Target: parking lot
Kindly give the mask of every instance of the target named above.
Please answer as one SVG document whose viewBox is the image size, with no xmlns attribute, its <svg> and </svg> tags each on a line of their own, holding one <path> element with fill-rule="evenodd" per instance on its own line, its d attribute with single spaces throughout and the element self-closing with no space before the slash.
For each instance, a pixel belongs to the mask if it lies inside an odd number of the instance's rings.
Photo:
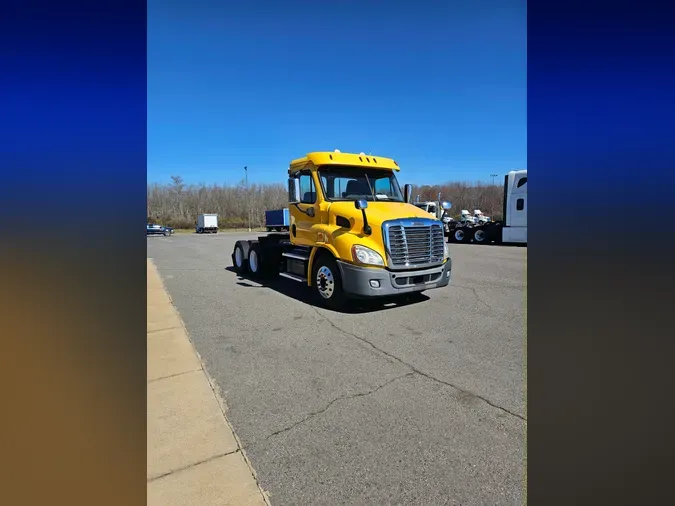
<svg viewBox="0 0 675 506">
<path fill-rule="evenodd" d="M 425 292 L 425 300 L 404 304 L 368 304 L 343 314 L 315 307 L 309 289 L 282 277 L 264 285 L 240 277 L 231 270 L 233 242 L 256 234 L 220 233 L 216 235 L 178 234 L 168 237 L 148 237 L 148 257 L 153 259 L 198 351 L 227 404 L 227 415 L 273 505 L 362 504 L 449 505 L 522 504 L 524 496 L 526 410 L 525 389 L 526 247 L 452 245 L 453 277 L 449 287 Z"/>
</svg>

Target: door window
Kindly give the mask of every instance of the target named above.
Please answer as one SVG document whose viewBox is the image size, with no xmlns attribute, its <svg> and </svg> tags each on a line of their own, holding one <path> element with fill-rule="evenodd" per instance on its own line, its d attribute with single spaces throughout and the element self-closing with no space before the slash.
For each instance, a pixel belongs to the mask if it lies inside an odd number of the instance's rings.
<svg viewBox="0 0 675 506">
<path fill-rule="evenodd" d="M 299 174 L 300 190 L 300 203 L 313 204 L 316 202 L 316 191 L 313 179 L 310 172 L 304 172 Z"/>
</svg>

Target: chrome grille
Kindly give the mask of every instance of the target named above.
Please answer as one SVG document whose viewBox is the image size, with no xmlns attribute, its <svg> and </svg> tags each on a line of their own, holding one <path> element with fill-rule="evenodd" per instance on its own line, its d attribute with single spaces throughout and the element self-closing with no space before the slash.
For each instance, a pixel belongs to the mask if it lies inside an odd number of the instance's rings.
<svg viewBox="0 0 675 506">
<path fill-rule="evenodd" d="M 416 220 L 405 220 L 401 222 L 389 222 L 384 225 L 384 235 L 386 243 L 390 267 L 412 267 L 423 266 L 441 263 L 444 258 L 444 246 L 445 242 L 442 225 L 434 220 Z"/>
</svg>

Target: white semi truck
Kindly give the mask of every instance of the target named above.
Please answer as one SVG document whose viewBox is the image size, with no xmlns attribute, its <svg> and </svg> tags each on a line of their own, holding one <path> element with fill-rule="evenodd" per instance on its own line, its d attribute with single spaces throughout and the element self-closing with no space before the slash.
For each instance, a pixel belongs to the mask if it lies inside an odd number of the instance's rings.
<svg viewBox="0 0 675 506">
<path fill-rule="evenodd" d="M 527 170 L 515 170 L 510 172 L 505 176 L 504 185 L 503 220 L 497 222 L 481 220 L 482 213 L 476 210 L 473 217 L 466 211 L 462 211 L 462 220 L 448 224 L 449 232 L 449 242 L 487 244 L 491 243 L 504 244 L 527 244 Z"/>
</svg>

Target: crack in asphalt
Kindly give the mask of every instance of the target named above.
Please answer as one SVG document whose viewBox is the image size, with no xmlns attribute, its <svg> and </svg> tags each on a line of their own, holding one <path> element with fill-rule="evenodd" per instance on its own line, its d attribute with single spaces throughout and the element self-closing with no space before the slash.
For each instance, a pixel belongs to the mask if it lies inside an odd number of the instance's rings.
<svg viewBox="0 0 675 506">
<path fill-rule="evenodd" d="M 366 344 L 386 356 L 410 368 L 412 372 L 424 377 L 430 380 L 450 387 L 464 394 L 478 398 L 489 405 L 523 421 L 527 422 L 527 418 L 504 407 L 497 404 L 483 396 L 475 394 L 449 382 L 440 379 L 420 370 L 413 365 L 386 351 L 380 348 L 368 340 L 355 334 L 344 330 L 313 306 L 310 306 L 314 311 L 318 315 L 330 324 L 334 328 L 345 335 L 353 337 Z"/>
<path fill-rule="evenodd" d="M 461 288 L 471 290 L 473 293 L 478 302 L 482 303 L 484 306 L 491 310 L 492 310 L 492 307 L 483 300 L 477 293 L 476 288 L 472 287 L 454 284 L 453 283 L 453 287 Z"/>
<path fill-rule="evenodd" d="M 261 440 L 254 444 L 260 443 L 278 435 L 289 431 L 315 417 L 324 413 L 335 403 L 341 400 L 350 400 L 355 398 L 367 396 L 376 392 L 390 384 L 396 381 L 414 374 L 414 372 L 412 371 L 396 377 L 368 391 L 350 395 L 341 395 L 332 400 L 325 406 L 321 409 L 310 413 L 304 418 L 282 429 L 280 429 L 270 434 Z"/>
</svg>

